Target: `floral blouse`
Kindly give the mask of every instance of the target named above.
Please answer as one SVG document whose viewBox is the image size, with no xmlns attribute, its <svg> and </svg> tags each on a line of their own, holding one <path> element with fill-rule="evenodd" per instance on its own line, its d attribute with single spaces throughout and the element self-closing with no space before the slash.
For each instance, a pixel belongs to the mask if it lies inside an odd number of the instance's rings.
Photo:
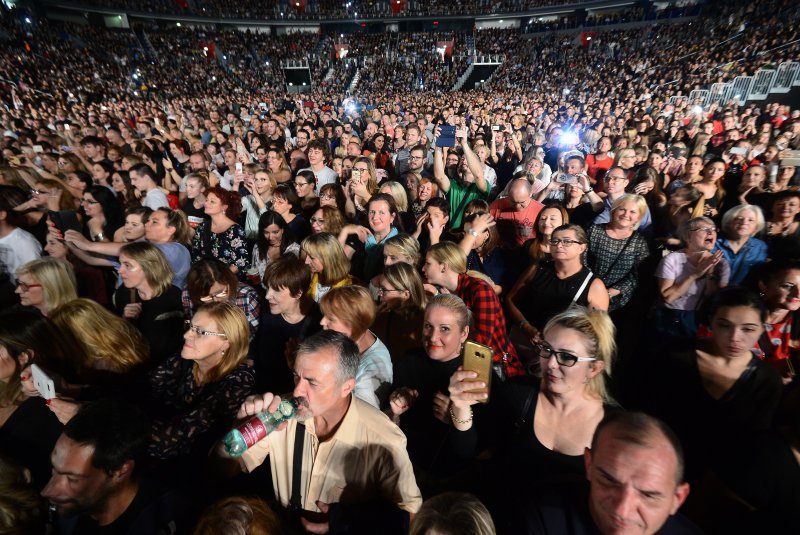
<svg viewBox="0 0 800 535">
<path fill-rule="evenodd" d="M 197 228 L 192 244 L 192 263 L 208 258 L 215 258 L 227 264 L 237 266 L 238 270 L 237 275 L 243 281 L 250 266 L 250 262 L 244 231 L 239 224 L 234 224 L 228 229 L 221 233 L 210 232 L 211 221 L 204 221 Z"/>
<path fill-rule="evenodd" d="M 233 423 L 236 415 L 245 398 L 252 393 L 255 383 L 255 373 L 252 367 L 243 363 L 222 379 L 200 386 L 196 384 L 193 373 L 193 362 L 175 355 L 153 370 L 149 377 L 152 435 L 148 450 L 150 456 L 160 459 L 165 459 L 190 454 L 202 438 L 212 441 L 221 437 Z"/>
</svg>

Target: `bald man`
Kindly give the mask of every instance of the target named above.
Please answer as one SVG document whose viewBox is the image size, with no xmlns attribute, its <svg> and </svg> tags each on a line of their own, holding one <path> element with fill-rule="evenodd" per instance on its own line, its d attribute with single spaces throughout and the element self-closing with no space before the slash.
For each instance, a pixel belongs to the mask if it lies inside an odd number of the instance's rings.
<svg viewBox="0 0 800 535">
<path fill-rule="evenodd" d="M 499 234 L 502 240 L 511 247 L 518 247 L 523 245 L 526 241 L 535 237 L 536 233 L 536 223 L 539 213 L 545 205 L 531 198 L 531 184 L 525 178 L 519 178 L 512 181 L 509 187 L 509 196 L 495 201 L 490 205 L 490 212 L 496 221 Z"/>
<path fill-rule="evenodd" d="M 586 450 L 584 457 L 588 489 L 585 482 L 559 483 L 541 487 L 535 498 L 533 507 L 524 509 L 524 526 L 516 532 L 532 534 L 581 534 L 694 535 L 703 532 L 677 513 L 689 494 L 689 484 L 684 482 L 684 460 L 682 447 L 672 430 L 659 420 L 643 413 L 615 411 L 606 416 L 596 429 L 590 449 Z"/>
</svg>

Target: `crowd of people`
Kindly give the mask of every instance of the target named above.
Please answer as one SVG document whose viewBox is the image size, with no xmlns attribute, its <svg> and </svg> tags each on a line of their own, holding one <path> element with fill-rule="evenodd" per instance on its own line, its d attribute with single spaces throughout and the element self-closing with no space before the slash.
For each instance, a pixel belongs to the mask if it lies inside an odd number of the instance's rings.
<svg viewBox="0 0 800 535">
<path fill-rule="evenodd" d="M 431 52 L 437 35 L 395 34 L 359 40 L 357 60 L 317 64 L 328 90 L 289 95 L 265 64 L 331 50 L 338 37 L 313 34 L 266 35 L 208 29 L 147 30 L 145 51 L 133 35 L 39 20 L 29 25 L 14 11 L 1 11 L 10 48 L 2 52 L 0 192 L 0 530 L 21 533 L 414 533 L 794 533 L 800 523 L 800 392 L 794 368 L 800 364 L 800 173 L 800 110 L 775 102 L 702 106 L 668 97 L 796 56 L 796 44 L 765 54 L 796 35 L 797 7 L 774 1 L 719 5 L 724 19 L 601 33 L 589 49 L 564 43 L 564 36 L 523 37 L 517 30 L 477 32 L 476 48 L 511 58 L 481 91 L 449 92 L 454 76 Z M 226 434 L 235 427 L 248 448 L 239 456 Z M 372 53 L 395 42 L 405 55 Z M 748 51 L 718 45 L 731 37 Z M 202 54 L 213 42 L 223 60 Z M 467 35 L 441 34 L 466 47 Z M 344 93 L 359 69 L 354 94 Z"/>
</svg>

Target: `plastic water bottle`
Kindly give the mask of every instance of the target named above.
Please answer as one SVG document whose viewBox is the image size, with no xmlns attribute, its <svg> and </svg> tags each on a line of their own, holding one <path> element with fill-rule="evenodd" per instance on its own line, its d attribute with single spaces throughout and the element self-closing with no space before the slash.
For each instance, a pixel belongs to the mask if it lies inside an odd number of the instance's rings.
<svg viewBox="0 0 800 535">
<path fill-rule="evenodd" d="M 271 413 L 264 411 L 255 415 L 248 421 L 230 431 L 223 439 L 223 444 L 226 451 L 231 457 L 239 457 L 249 448 L 272 432 L 280 423 L 287 421 L 297 416 L 297 410 L 300 404 L 297 398 L 282 400 L 275 411 Z"/>
</svg>

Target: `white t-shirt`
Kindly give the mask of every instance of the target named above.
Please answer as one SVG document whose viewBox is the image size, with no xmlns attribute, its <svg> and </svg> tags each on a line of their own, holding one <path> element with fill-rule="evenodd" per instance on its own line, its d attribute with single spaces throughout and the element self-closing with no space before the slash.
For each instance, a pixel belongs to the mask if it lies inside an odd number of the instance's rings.
<svg viewBox="0 0 800 535">
<path fill-rule="evenodd" d="M 321 187 L 327 184 L 335 184 L 338 178 L 334 170 L 326 166 L 316 173 L 310 167 L 302 169 L 298 171 L 310 171 L 315 175 L 317 183 L 316 188 L 316 194 L 319 195 Z"/>
<path fill-rule="evenodd" d="M 30 233 L 19 228 L 15 228 L 7 236 L 0 238 L 0 274 L 7 274 L 12 280 L 15 276 L 15 273 L 18 267 L 32 260 L 38 259 L 42 253 L 42 249 L 41 245 L 35 237 Z"/>
<path fill-rule="evenodd" d="M 142 205 L 151 208 L 153 211 L 163 207 L 169 208 L 169 203 L 165 194 L 159 188 L 150 189 L 142 200 Z"/>
</svg>

